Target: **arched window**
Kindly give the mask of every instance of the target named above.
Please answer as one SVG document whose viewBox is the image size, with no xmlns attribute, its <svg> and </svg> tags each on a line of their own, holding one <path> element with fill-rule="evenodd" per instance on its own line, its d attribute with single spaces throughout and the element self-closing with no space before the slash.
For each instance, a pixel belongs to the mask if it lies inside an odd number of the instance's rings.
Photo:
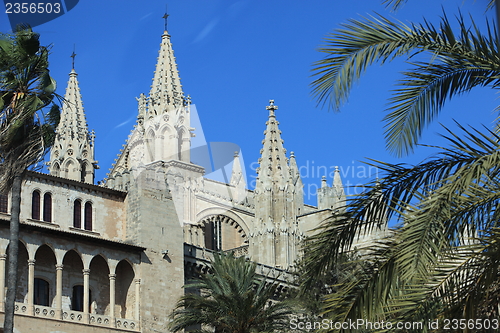
<svg viewBox="0 0 500 333">
<path fill-rule="evenodd" d="M 85 182 L 86 170 L 86 165 L 87 164 L 83 163 L 81 173 L 81 182 Z"/>
<path fill-rule="evenodd" d="M 74 203 L 73 222 L 73 226 L 76 228 L 81 228 L 82 209 L 82 207 L 81 200 L 77 199 Z"/>
<path fill-rule="evenodd" d="M 35 278 L 34 281 L 34 304 L 37 305 L 45 306 L 49 306 L 49 284 L 48 282 L 44 280 L 39 278 Z"/>
<path fill-rule="evenodd" d="M 6 194 L 0 194 L 0 212 L 4 213 L 8 213 L 8 195 Z"/>
<path fill-rule="evenodd" d="M 51 170 L 52 170 L 51 174 L 55 176 L 59 176 L 60 172 L 60 168 L 58 163 L 56 163 L 52 166 Z"/>
<path fill-rule="evenodd" d="M 48 222 L 52 222 L 52 203 L 51 194 L 49 193 L 45 193 L 44 197 L 43 216 L 43 221 Z"/>
<path fill-rule="evenodd" d="M 92 229 L 92 204 L 91 202 L 87 202 L 85 203 L 84 218 L 84 229 L 87 230 L 91 231 Z"/>
<path fill-rule="evenodd" d="M 73 290 L 71 304 L 71 309 L 75 311 L 83 311 L 83 306 L 84 290 L 84 286 L 82 285 L 75 285 L 74 287 L 73 285 Z"/>
<path fill-rule="evenodd" d="M 222 232 L 221 223 L 220 219 L 215 219 L 206 223 L 204 227 L 205 239 L 205 245 L 208 249 L 216 251 L 222 251 Z"/>
<path fill-rule="evenodd" d="M 74 285 L 73 288 L 71 303 L 71 310 L 83 312 L 84 289 L 84 285 Z M 90 305 L 92 301 L 92 294 L 90 289 L 89 291 L 89 312 L 91 312 L 90 309 Z"/>
<path fill-rule="evenodd" d="M 32 219 L 39 220 L 40 220 L 40 192 L 37 190 L 35 190 L 32 194 Z"/>
</svg>

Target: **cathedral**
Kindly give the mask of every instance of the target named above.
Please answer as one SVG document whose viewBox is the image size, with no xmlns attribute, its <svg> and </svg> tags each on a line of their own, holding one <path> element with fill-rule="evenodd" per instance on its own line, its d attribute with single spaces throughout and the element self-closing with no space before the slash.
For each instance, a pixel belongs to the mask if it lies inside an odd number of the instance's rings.
<svg viewBox="0 0 500 333">
<path fill-rule="evenodd" d="M 234 152 L 231 175 L 226 183 L 205 178 L 205 168 L 195 163 L 192 141 L 197 132 L 191 125 L 192 106 L 190 97 L 184 95 L 169 33 L 165 31 L 161 36 L 160 50 L 149 95 L 139 94 L 136 123 L 103 183 L 94 184 L 94 174 L 99 165 L 93 152 L 96 144 L 94 133 L 88 130 L 77 73 L 74 69 L 70 72 L 55 143 L 50 152 L 49 173 L 28 172 L 23 182 L 22 191 L 18 290 L 16 294 L 15 325 L 17 332 L 59 333 L 92 332 L 166 332 L 170 313 L 184 291 L 183 286 L 187 278 L 205 269 L 213 251 L 226 251 L 245 256 L 258 264 L 258 272 L 267 276 L 277 276 L 285 284 L 296 261 L 300 258 L 302 240 L 326 218 L 342 205 L 345 195 L 339 171 L 335 172 L 331 187 L 324 178 L 318 193 L 318 207 L 304 204 L 302 181 L 294 154 L 286 152 L 279 127 L 279 109 L 272 99 L 262 110 L 264 135 L 255 190 L 247 190 L 239 152 Z M 2 196 L 0 202 L 0 315 L 4 309 L 10 210 L 9 196 Z M 249 133 L 250 137 L 260 140 L 257 133 Z"/>
</svg>

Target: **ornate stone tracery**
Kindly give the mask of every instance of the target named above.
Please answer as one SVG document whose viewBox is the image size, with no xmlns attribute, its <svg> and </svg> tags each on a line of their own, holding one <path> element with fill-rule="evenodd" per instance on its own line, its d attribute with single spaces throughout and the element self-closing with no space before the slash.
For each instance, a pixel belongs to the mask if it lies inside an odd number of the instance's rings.
<svg viewBox="0 0 500 333">
<path fill-rule="evenodd" d="M 226 251 L 242 247 L 248 245 L 247 235 L 243 229 L 234 219 L 222 214 L 215 214 L 204 217 L 196 224 L 187 225 L 185 229 L 185 241 L 187 243 L 206 248 L 210 250 L 219 251 Z"/>
</svg>

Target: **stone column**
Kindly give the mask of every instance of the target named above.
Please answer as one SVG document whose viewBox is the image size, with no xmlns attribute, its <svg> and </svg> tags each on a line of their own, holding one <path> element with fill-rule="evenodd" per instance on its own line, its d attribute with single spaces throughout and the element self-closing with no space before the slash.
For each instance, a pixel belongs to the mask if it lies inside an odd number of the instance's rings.
<svg viewBox="0 0 500 333">
<path fill-rule="evenodd" d="M 62 288 L 63 270 L 63 266 L 62 264 L 54 266 L 56 267 L 56 295 L 55 300 L 56 314 L 56 318 L 61 319 L 62 317 Z"/>
<path fill-rule="evenodd" d="M 29 315 L 33 315 L 34 311 L 34 280 L 35 264 L 35 260 L 33 259 L 29 259 L 28 262 L 28 287 L 27 300 L 28 308 L 27 312 Z"/>
<path fill-rule="evenodd" d="M 109 300 L 110 311 L 109 316 L 111 317 L 110 324 L 113 328 L 114 327 L 115 307 L 115 294 L 116 290 L 115 286 L 116 274 L 109 274 L 110 295 L 110 302 Z"/>
<path fill-rule="evenodd" d="M 0 254 L 0 311 L 4 312 L 5 304 L 5 272 L 6 260 L 7 256 L 6 254 L 2 254 L 1 256 Z"/>
<path fill-rule="evenodd" d="M 140 286 L 141 280 L 139 279 L 135 279 L 135 320 L 139 321 L 140 317 Z"/>
<path fill-rule="evenodd" d="M 89 312 L 89 281 L 90 269 L 85 269 L 83 270 L 84 284 L 84 291 L 83 308 L 83 312 L 86 314 L 90 313 Z"/>
</svg>

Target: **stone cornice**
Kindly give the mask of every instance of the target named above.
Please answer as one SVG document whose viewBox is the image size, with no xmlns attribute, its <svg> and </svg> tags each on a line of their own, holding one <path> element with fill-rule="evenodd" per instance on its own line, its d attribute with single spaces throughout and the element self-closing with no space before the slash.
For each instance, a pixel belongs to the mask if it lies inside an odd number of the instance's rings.
<svg viewBox="0 0 500 333">
<path fill-rule="evenodd" d="M 176 160 L 172 160 L 164 162 L 163 162 L 165 167 L 175 167 L 180 168 L 199 173 L 204 174 L 205 174 L 205 168 L 202 167 L 197 165 Z"/>
<path fill-rule="evenodd" d="M 101 193 L 106 194 L 110 196 L 121 198 L 126 198 L 127 192 L 120 191 L 97 185 L 85 183 L 73 180 L 33 171 L 28 171 L 26 175 L 25 180 L 30 179 L 39 179 L 47 181 L 51 181 L 55 183 L 63 185 L 64 184 L 74 186 L 78 188 Z"/>
</svg>

